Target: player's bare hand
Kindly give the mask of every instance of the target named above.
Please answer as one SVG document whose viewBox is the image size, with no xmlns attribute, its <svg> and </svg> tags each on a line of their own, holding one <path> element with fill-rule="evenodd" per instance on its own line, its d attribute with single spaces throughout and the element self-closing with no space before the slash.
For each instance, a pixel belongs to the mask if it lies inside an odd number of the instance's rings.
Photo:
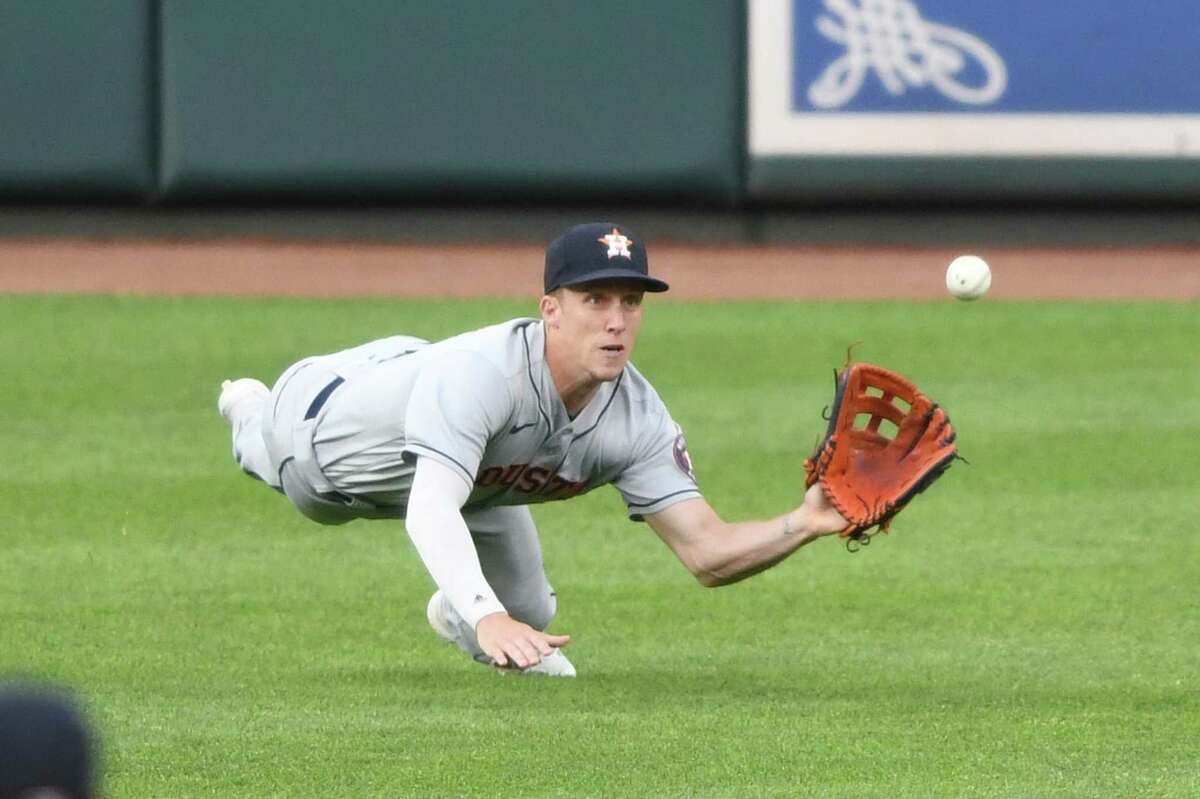
<svg viewBox="0 0 1200 799">
<path fill-rule="evenodd" d="M 514 619 L 505 613 L 494 613 L 481 619 L 476 628 L 476 635 L 480 646 L 498 667 L 527 668 L 538 664 L 542 657 L 552 654 L 555 649 L 570 643 L 569 635 L 557 635 L 545 633 Z"/>
<path fill-rule="evenodd" d="M 799 509 L 805 528 L 815 535 L 821 536 L 841 532 L 849 526 L 849 522 L 840 514 L 828 499 L 819 483 L 814 483 L 806 492 L 804 502 Z"/>
</svg>

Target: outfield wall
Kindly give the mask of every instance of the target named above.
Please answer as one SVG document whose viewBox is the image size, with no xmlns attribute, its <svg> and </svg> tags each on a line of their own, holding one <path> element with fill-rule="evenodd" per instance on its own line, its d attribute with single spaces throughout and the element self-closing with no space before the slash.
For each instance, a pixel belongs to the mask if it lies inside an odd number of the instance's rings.
<svg viewBox="0 0 1200 799">
<path fill-rule="evenodd" d="M 69 202 L 111 199 L 140 203 L 434 201 L 493 204 L 599 201 L 691 204 L 725 208 L 806 202 L 1103 198 L 1174 202 L 1200 200 L 1200 84 L 1190 80 L 1200 59 L 1187 39 L 1200 23 L 1200 7 L 1177 0 L 1147 8 L 1127 0 L 1096 0 L 1085 20 L 1064 3 L 1020 0 L 1012 7 L 944 0 L 728 0 L 616 0 L 604 5 L 532 2 L 437 4 L 368 0 L 339 4 L 302 0 L 174 2 L 167 0 L 0 0 L 0 200 L 50 199 Z"/>
<path fill-rule="evenodd" d="M 107 197 L 145 199 L 155 192 L 157 42 L 154 27 L 155 0 L 36 0 L 0 0 L 0 197 L 74 200 Z"/>
</svg>

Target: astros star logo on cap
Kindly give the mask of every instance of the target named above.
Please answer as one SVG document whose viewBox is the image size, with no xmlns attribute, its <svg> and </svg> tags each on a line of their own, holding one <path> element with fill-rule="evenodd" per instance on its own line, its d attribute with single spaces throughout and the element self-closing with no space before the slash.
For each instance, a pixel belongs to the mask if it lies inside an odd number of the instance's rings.
<svg viewBox="0 0 1200 799">
<path fill-rule="evenodd" d="M 603 244 L 606 244 L 608 248 L 607 255 L 609 259 L 619 255 L 629 259 L 633 258 L 632 257 L 628 247 L 634 243 L 630 238 L 619 232 L 618 228 L 614 227 L 611 233 L 601 237 L 597 241 Z"/>
</svg>

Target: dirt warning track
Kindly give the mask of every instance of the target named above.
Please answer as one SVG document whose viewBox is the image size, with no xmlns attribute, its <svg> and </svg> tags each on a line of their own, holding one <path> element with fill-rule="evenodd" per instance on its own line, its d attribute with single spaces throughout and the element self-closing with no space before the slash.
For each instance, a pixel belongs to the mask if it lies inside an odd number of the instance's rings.
<svg viewBox="0 0 1200 799">
<path fill-rule="evenodd" d="M 541 292 L 542 245 L 506 242 L 459 244 L 392 244 L 347 242 L 10 240 L 0 242 L 0 293 L 106 293 L 161 295 L 531 297 Z M 651 272 L 672 284 L 669 297 L 683 299 L 897 299 L 947 298 L 943 275 L 950 260 L 962 251 L 939 248 L 835 247 L 655 244 L 649 243 Z M 991 263 L 994 279 L 989 297 L 1007 299 L 1130 299 L 1200 301 L 1200 250 L 1188 248 L 993 248 L 976 251 Z"/>
</svg>

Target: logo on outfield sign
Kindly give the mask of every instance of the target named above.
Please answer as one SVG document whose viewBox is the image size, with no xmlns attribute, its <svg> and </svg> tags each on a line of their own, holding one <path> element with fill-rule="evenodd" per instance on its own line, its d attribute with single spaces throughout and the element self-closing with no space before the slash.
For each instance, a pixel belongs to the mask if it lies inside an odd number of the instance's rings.
<svg viewBox="0 0 1200 799">
<path fill-rule="evenodd" d="M 900 96 L 909 87 L 920 89 L 931 87 L 947 99 L 963 104 L 980 106 L 994 103 L 1003 95 L 1007 82 L 1007 66 L 994 49 L 978 37 L 952 27 L 924 20 L 913 0 L 823 0 L 828 15 L 823 14 L 816 19 L 816 29 L 827 39 L 844 48 L 844 53 L 830 64 L 808 88 L 807 97 L 814 107 L 822 109 L 840 108 L 855 98 L 869 73 L 873 72 L 892 96 Z"/>
<path fill-rule="evenodd" d="M 1196 30 L 1200 28 L 1200 4 L 1192 0 L 1135 3 L 1131 0 L 1097 0 L 1081 15 L 1079 4 L 1026 0 L 969 3 L 964 0 L 748 0 L 748 143 L 752 192 L 764 196 L 774 191 L 795 192 L 799 173 L 776 159 L 884 157 L 1051 157 L 1200 159 L 1200 81 L 1186 78 L 1196 73 Z M 1124 171 L 1103 171 L 1107 186 L 1133 185 Z"/>
</svg>

